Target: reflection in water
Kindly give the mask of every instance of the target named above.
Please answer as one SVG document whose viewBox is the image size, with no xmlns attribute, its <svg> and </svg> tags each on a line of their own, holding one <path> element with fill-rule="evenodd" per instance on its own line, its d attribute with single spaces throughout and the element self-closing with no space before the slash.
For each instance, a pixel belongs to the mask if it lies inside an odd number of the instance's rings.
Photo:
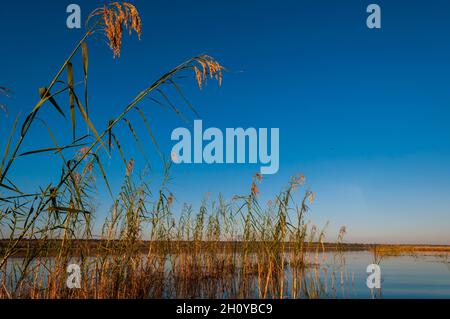
<svg viewBox="0 0 450 319">
<path fill-rule="evenodd" d="M 432 254 L 385 256 L 377 261 L 381 268 L 381 289 L 369 289 L 366 284 L 366 267 L 374 261 L 374 254 L 370 252 L 346 252 L 338 255 L 334 253 L 310 254 L 308 265 L 294 269 L 290 266 L 295 256 L 287 258 L 286 265 L 279 269 L 268 268 L 263 270 L 263 265 L 253 264 L 247 269 L 227 269 L 227 260 L 233 259 L 233 265 L 243 264 L 235 261 L 241 256 L 223 256 L 221 270 L 215 269 L 210 272 L 194 267 L 209 267 L 208 263 L 202 265 L 191 263 L 192 269 L 182 271 L 176 268 L 185 264 L 185 260 L 179 260 L 190 256 L 168 256 L 165 261 L 158 261 L 165 266 L 146 275 L 155 285 L 148 285 L 149 291 L 143 293 L 150 298 L 309 298 L 450 298 L 450 267 L 448 254 Z M 8 278 L 0 277 L 0 283 L 10 286 L 10 291 L 19 288 L 13 286 L 19 282 L 23 285 L 29 282 L 39 287 L 49 289 L 46 284 L 49 280 L 46 270 L 55 267 L 55 258 L 33 261 L 40 270 L 40 274 L 36 275 L 39 279 L 36 285 L 36 278 L 20 278 L 16 275 Z M 101 285 L 101 277 L 108 274 L 96 274 L 83 277 L 84 287 Z M 17 258 L 8 263 L 7 274 L 20 274 L 23 259 Z M 84 262 L 92 268 L 98 260 L 93 259 Z M 142 256 L 142 267 L 146 268 L 146 256 Z M 84 272 L 89 272 L 86 267 Z M 74 259 L 70 263 L 78 261 Z"/>
</svg>

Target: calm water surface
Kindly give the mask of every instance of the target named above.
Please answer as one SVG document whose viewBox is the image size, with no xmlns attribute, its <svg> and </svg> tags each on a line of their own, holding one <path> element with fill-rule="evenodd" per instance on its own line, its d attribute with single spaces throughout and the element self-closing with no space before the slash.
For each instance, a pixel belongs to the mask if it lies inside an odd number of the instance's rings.
<svg viewBox="0 0 450 319">
<path fill-rule="evenodd" d="M 450 298 L 450 253 L 421 253 L 417 255 L 407 255 L 383 257 L 380 263 L 381 273 L 381 297 L 385 299 L 394 298 Z M 320 267 L 310 267 L 306 272 L 306 276 L 315 283 L 319 282 L 322 287 L 319 298 L 373 298 L 372 292 L 366 285 L 367 276 L 366 271 L 367 266 L 373 263 L 373 256 L 370 252 L 361 251 L 357 252 L 347 252 L 342 255 L 343 259 L 338 258 L 332 253 L 320 254 L 318 259 L 323 261 Z M 288 270 L 286 279 L 288 289 L 287 294 L 291 298 L 292 275 Z M 10 267 L 21 264 L 21 259 L 17 258 L 14 262 L 9 264 Z M 376 290 L 377 296 L 380 292 Z"/>
<path fill-rule="evenodd" d="M 381 290 L 382 298 L 450 298 L 450 254 L 423 253 L 415 256 L 404 255 L 400 256 L 385 257 L 380 261 L 381 273 Z M 345 266 L 343 271 L 336 270 L 337 278 L 335 297 L 332 293 L 328 293 L 328 297 L 345 298 L 372 298 L 370 289 L 366 286 L 366 266 L 372 263 L 372 254 L 365 252 L 349 252 L 345 254 Z M 328 285 L 333 281 L 320 271 L 320 276 L 324 282 L 328 280 Z M 341 288 L 340 279 L 342 275 L 346 284 Z"/>
</svg>

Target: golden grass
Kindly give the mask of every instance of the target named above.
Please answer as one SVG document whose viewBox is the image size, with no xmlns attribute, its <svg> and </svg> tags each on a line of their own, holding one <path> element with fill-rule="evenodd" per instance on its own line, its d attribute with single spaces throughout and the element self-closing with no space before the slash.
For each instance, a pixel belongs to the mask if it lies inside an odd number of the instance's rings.
<svg viewBox="0 0 450 319">
<path fill-rule="evenodd" d="M 134 30 L 140 40 L 142 31 L 141 26 L 141 19 L 137 10 L 134 5 L 126 2 L 122 3 L 117 2 L 113 2 L 93 11 L 88 17 L 88 21 L 100 15 L 100 22 L 103 26 L 102 29 L 109 41 L 109 45 L 113 53 L 114 58 L 120 56 L 122 45 L 122 37 L 124 27 L 127 31 L 128 29 L 130 36 Z"/>
</svg>

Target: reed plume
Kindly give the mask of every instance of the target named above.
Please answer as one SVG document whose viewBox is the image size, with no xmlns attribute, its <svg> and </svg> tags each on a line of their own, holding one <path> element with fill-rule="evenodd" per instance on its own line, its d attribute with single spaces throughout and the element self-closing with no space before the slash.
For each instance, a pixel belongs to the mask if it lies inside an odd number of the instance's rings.
<svg viewBox="0 0 450 319">
<path fill-rule="evenodd" d="M 222 81 L 224 67 L 217 61 L 209 55 L 202 55 L 193 59 L 199 65 L 194 65 L 193 67 L 198 85 L 201 90 L 204 83 L 206 83 L 209 74 L 209 78 L 215 78 L 218 82 L 219 86 L 221 85 Z"/>
<path fill-rule="evenodd" d="M 113 2 L 95 10 L 88 16 L 88 21 L 95 17 L 100 17 L 99 25 L 101 25 L 101 29 L 108 39 L 110 48 L 113 52 L 113 57 L 120 57 L 122 42 L 122 37 L 124 28 L 129 31 L 130 36 L 134 30 L 140 40 L 142 31 L 141 26 L 141 18 L 135 6 L 127 2 L 121 3 L 117 2 Z"/>
</svg>

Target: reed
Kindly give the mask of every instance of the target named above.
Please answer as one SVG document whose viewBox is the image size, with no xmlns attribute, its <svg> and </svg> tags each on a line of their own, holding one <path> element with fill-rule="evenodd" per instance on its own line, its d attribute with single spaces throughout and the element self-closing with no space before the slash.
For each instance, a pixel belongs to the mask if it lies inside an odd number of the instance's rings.
<svg viewBox="0 0 450 319">
<path fill-rule="evenodd" d="M 159 148 L 141 104 L 146 96 L 156 101 L 156 94 L 179 118 L 184 115 L 172 102 L 168 86 L 185 101 L 190 110 L 196 113 L 176 82 L 187 75 L 193 76 L 201 90 L 208 79 L 214 79 L 221 84 L 225 68 L 211 56 L 201 55 L 189 59 L 161 76 L 139 93 L 99 131 L 89 116 L 88 81 L 89 64 L 88 41 L 94 33 L 104 34 L 115 58 L 121 56 L 123 29 L 141 36 L 142 25 L 138 10 L 131 4 L 114 2 L 93 11 L 89 17 L 86 32 L 60 67 L 50 83 L 38 90 L 40 98 L 20 125 L 17 117 L 7 141 L 0 169 L 0 235 L 2 242 L 0 253 L 0 298 L 283 298 L 287 296 L 317 298 L 327 293 L 319 276 L 325 264 L 324 243 L 325 232 L 305 220 L 315 195 L 304 187 L 305 177 L 301 174 L 292 178 L 285 189 L 266 205 L 260 205 L 258 193 L 264 178 L 256 173 L 249 186 L 249 193 L 227 201 L 221 195 L 216 201 L 206 196 L 198 209 L 185 205 L 180 213 L 174 209 L 174 196 L 168 189 L 170 163 L 165 162 L 163 183 L 156 191 L 134 173 L 135 163 L 122 149 L 120 139 L 124 127 L 130 131 L 145 157 L 145 152 L 133 123 L 127 117 L 132 111 L 138 113 L 160 155 Z M 36 193 L 26 192 L 15 182 L 10 170 L 17 160 L 44 153 L 59 158 L 62 167 L 59 179 L 55 182 L 39 186 Z M 103 222 L 100 239 L 93 234 L 95 191 L 99 180 L 103 181 L 113 200 L 109 213 Z M 36 116 L 47 106 L 64 116 L 69 111 L 72 131 L 69 143 L 61 144 L 51 129 L 62 123 L 45 123 Z M 118 194 L 113 193 L 102 159 L 111 156 L 113 146 L 123 163 L 123 183 Z M 53 143 L 51 147 L 23 152 L 22 147 L 36 121 L 44 124 Z M 82 288 L 68 290 L 66 267 L 77 262 L 82 268 Z M 82 60 L 83 90 L 77 90 L 72 61 L 80 55 Z M 67 105 L 60 106 L 60 99 L 63 92 L 68 94 Z M 79 135 L 79 126 L 88 126 L 88 135 Z M 6 89 L 0 87 L 0 93 L 8 93 Z M 342 243 L 342 230 L 337 241 Z"/>
</svg>

